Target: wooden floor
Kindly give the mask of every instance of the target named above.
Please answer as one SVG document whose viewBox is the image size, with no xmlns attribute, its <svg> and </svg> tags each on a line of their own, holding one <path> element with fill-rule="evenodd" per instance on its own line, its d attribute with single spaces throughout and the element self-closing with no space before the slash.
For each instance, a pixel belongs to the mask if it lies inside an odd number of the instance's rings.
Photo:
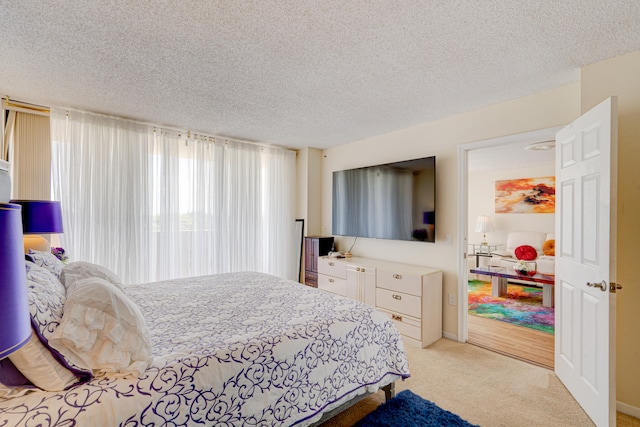
<svg viewBox="0 0 640 427">
<path fill-rule="evenodd" d="M 554 335 L 529 328 L 510 324 L 505 322 L 480 317 L 468 314 L 468 342 L 478 346 L 541 366 L 552 369 L 554 368 Z"/>
</svg>

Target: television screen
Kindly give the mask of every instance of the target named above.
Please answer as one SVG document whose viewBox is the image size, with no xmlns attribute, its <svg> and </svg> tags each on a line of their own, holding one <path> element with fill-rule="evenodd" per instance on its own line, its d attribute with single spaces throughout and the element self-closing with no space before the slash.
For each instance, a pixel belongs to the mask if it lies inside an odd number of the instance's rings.
<svg viewBox="0 0 640 427">
<path fill-rule="evenodd" d="M 332 234 L 338 235 L 401 240 L 409 240 L 429 242 L 435 242 L 435 156 L 424 158 L 368 167 L 333 172 L 332 214 Z"/>
</svg>

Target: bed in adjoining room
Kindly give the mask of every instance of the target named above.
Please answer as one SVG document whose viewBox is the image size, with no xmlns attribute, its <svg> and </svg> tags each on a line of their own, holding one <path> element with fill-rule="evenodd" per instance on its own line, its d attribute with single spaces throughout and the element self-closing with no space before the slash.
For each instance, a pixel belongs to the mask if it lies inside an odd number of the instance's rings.
<svg viewBox="0 0 640 427">
<path fill-rule="evenodd" d="M 385 386 L 390 390 L 396 380 L 410 376 L 401 336 L 388 317 L 365 304 L 262 273 L 244 272 L 123 286 L 114 274 L 95 264 L 78 262 L 60 266 L 45 253 L 35 253 L 26 265 L 33 333 L 30 343 L 1 362 L 4 379 L 15 366 L 26 378 L 0 390 L 6 397 L 0 399 L 0 426 L 65 425 L 140 426 L 144 425 L 301 426 L 317 424 L 324 415 Z M 45 362 L 58 364 L 54 373 L 42 374 Z M 31 373 L 24 367 L 26 362 L 37 365 Z"/>
</svg>

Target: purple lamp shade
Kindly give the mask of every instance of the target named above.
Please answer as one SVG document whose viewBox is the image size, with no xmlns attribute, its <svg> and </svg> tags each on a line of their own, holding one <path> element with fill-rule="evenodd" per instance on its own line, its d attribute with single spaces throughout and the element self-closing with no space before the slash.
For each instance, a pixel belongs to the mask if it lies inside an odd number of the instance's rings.
<svg viewBox="0 0 640 427">
<path fill-rule="evenodd" d="M 11 202 L 22 206 L 22 225 L 24 234 L 50 234 L 63 232 L 61 206 L 60 202 L 56 201 L 26 200 L 11 200 Z"/>
<path fill-rule="evenodd" d="M 426 212 L 423 212 L 423 223 L 426 224 L 435 224 L 435 211 L 430 211 Z"/>
<path fill-rule="evenodd" d="M 21 209 L 20 205 L 0 203 L 0 235 L 2 239 L 0 243 L 0 357 L 1 360 L 20 348 L 28 342 L 31 336 L 30 317 L 28 303 L 26 273 L 23 248 L 23 237 L 21 217 Z"/>
</svg>

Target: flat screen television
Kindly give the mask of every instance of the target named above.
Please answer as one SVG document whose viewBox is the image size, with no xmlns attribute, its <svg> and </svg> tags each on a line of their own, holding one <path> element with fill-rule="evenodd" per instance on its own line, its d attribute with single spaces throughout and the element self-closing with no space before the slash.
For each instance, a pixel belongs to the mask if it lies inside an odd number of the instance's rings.
<svg viewBox="0 0 640 427">
<path fill-rule="evenodd" d="M 418 159 L 333 172 L 332 207 L 332 234 L 337 235 L 399 240 L 409 240 L 427 242 L 435 242 L 435 174 L 436 160 L 433 156 Z"/>
</svg>

